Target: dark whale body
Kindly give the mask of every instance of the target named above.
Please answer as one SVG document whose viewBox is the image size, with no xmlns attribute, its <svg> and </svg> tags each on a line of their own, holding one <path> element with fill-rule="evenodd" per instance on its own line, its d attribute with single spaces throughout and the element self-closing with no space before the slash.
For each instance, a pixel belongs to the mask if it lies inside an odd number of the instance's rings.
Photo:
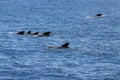
<svg viewBox="0 0 120 80">
<path fill-rule="evenodd" d="M 71 43 L 65 43 L 59 47 L 57 48 L 69 48 L 69 44 Z"/>
<path fill-rule="evenodd" d="M 39 32 L 36 32 L 31 35 L 37 35 L 35 36 L 39 35 Z"/>
<path fill-rule="evenodd" d="M 42 34 L 36 36 L 42 37 L 46 37 L 50 36 L 51 32 L 45 32 Z"/>
<path fill-rule="evenodd" d="M 44 36 L 50 36 L 50 33 L 52 32 L 45 32 L 41 35 Z"/>
<path fill-rule="evenodd" d="M 25 31 L 21 31 L 16 34 L 23 35 L 25 34 Z"/>
<path fill-rule="evenodd" d="M 96 14 L 97 17 L 99 17 L 103 15 L 104 14 Z"/>
<path fill-rule="evenodd" d="M 32 34 L 31 31 L 28 31 L 27 34 Z"/>
<path fill-rule="evenodd" d="M 68 49 L 69 48 L 69 44 L 71 43 L 65 43 L 63 44 L 59 47 L 55 47 L 53 46 L 47 48 L 51 49 Z"/>
</svg>

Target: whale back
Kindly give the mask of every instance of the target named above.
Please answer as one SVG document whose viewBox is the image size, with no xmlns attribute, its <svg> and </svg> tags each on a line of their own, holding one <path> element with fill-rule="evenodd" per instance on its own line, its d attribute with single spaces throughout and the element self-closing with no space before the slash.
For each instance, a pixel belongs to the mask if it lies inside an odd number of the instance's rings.
<svg viewBox="0 0 120 80">
<path fill-rule="evenodd" d="M 25 31 L 21 31 L 16 34 L 23 35 L 24 35 Z"/>
<path fill-rule="evenodd" d="M 35 32 L 35 33 L 32 34 L 34 35 L 38 35 L 39 32 Z"/>
<path fill-rule="evenodd" d="M 66 43 L 62 45 L 61 44 L 61 48 L 69 48 L 69 44 L 71 43 Z"/>
<path fill-rule="evenodd" d="M 104 14 L 96 14 L 96 16 L 102 16 Z"/>
<path fill-rule="evenodd" d="M 50 33 L 52 32 L 45 32 L 41 35 L 46 36 L 50 36 Z"/>
<path fill-rule="evenodd" d="M 28 31 L 27 34 L 31 34 L 31 31 Z"/>
</svg>

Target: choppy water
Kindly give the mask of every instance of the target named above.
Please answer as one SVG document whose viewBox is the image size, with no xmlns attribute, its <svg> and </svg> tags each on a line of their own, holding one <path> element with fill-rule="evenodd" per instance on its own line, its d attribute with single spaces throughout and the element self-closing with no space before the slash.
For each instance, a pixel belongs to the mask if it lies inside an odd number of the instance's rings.
<svg viewBox="0 0 120 80">
<path fill-rule="evenodd" d="M 120 80 L 120 4 L 120 0 L 0 0 L 0 80 Z M 52 35 L 49 37 L 42 37 L 24 36 L 18 35 L 15 33 L 22 30 L 27 31 L 31 30 L 33 32 L 40 31 L 38 32 L 42 33 L 46 31 L 51 31 Z M 45 49 L 49 46 L 59 46 L 66 42 L 70 42 L 70 49 Z M 90 18 L 87 16 L 93 16 L 98 13 L 103 13 L 105 16 L 101 18 Z"/>
</svg>

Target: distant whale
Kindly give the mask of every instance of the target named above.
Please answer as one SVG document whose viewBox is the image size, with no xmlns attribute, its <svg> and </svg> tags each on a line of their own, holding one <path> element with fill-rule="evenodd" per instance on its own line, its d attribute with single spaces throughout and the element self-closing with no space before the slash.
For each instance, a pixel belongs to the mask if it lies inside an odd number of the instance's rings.
<svg viewBox="0 0 120 80">
<path fill-rule="evenodd" d="M 104 16 L 102 15 L 104 14 L 99 14 L 101 13 L 97 14 L 96 13 L 96 17 Z"/>
<path fill-rule="evenodd" d="M 69 48 L 69 44 L 71 43 L 65 43 L 59 47 L 58 48 L 58 49 L 65 48 Z"/>
<path fill-rule="evenodd" d="M 39 32 L 34 32 L 36 33 L 31 34 L 35 36 L 39 35 Z"/>
<path fill-rule="evenodd" d="M 16 34 L 23 35 L 25 34 L 25 31 L 21 31 Z"/>
<path fill-rule="evenodd" d="M 28 31 L 27 34 L 32 34 L 31 31 Z"/>
<path fill-rule="evenodd" d="M 50 36 L 51 32 L 47 31 L 49 32 L 45 32 L 42 34 L 38 36 L 44 37 L 46 37 Z"/>
<path fill-rule="evenodd" d="M 49 32 L 45 32 L 41 34 L 40 34 L 37 32 L 31 35 L 41 37 L 46 37 L 50 36 L 51 32 L 47 31 Z"/>
<path fill-rule="evenodd" d="M 53 48 L 54 49 L 64 49 L 71 48 L 69 47 L 70 43 L 65 43 L 63 44 L 62 45 L 58 47 L 53 47 L 55 46 L 48 47 L 49 49 Z"/>
</svg>

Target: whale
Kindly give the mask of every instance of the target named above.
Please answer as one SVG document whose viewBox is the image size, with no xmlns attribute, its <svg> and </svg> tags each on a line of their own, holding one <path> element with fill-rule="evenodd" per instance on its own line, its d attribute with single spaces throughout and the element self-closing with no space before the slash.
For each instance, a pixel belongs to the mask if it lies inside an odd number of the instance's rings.
<svg viewBox="0 0 120 80">
<path fill-rule="evenodd" d="M 58 49 L 65 48 L 69 48 L 69 44 L 71 44 L 67 42 L 67 43 L 62 44 L 59 48 L 58 46 Z"/>
<path fill-rule="evenodd" d="M 39 35 L 39 32 L 34 32 L 36 33 L 31 34 L 35 36 Z"/>
<path fill-rule="evenodd" d="M 49 32 L 45 32 L 42 34 L 38 36 L 42 37 L 46 37 L 50 36 L 51 32 L 47 31 Z"/>
<path fill-rule="evenodd" d="M 71 47 L 69 47 L 70 43 L 66 42 L 68 43 L 65 43 L 60 46 L 49 46 L 48 49 L 67 49 Z"/>
<path fill-rule="evenodd" d="M 36 32 L 33 34 L 31 35 L 41 37 L 46 37 L 50 36 L 51 32 L 47 31 L 49 32 L 45 32 L 41 34 L 40 34 L 37 32 Z"/>
<path fill-rule="evenodd" d="M 99 17 L 103 15 L 104 14 L 98 13 L 100 14 L 96 14 L 96 17 Z"/>
<path fill-rule="evenodd" d="M 24 35 L 25 33 L 25 31 L 21 31 L 16 33 L 19 35 Z"/>
<path fill-rule="evenodd" d="M 32 34 L 31 31 L 28 31 L 27 34 Z"/>
</svg>

